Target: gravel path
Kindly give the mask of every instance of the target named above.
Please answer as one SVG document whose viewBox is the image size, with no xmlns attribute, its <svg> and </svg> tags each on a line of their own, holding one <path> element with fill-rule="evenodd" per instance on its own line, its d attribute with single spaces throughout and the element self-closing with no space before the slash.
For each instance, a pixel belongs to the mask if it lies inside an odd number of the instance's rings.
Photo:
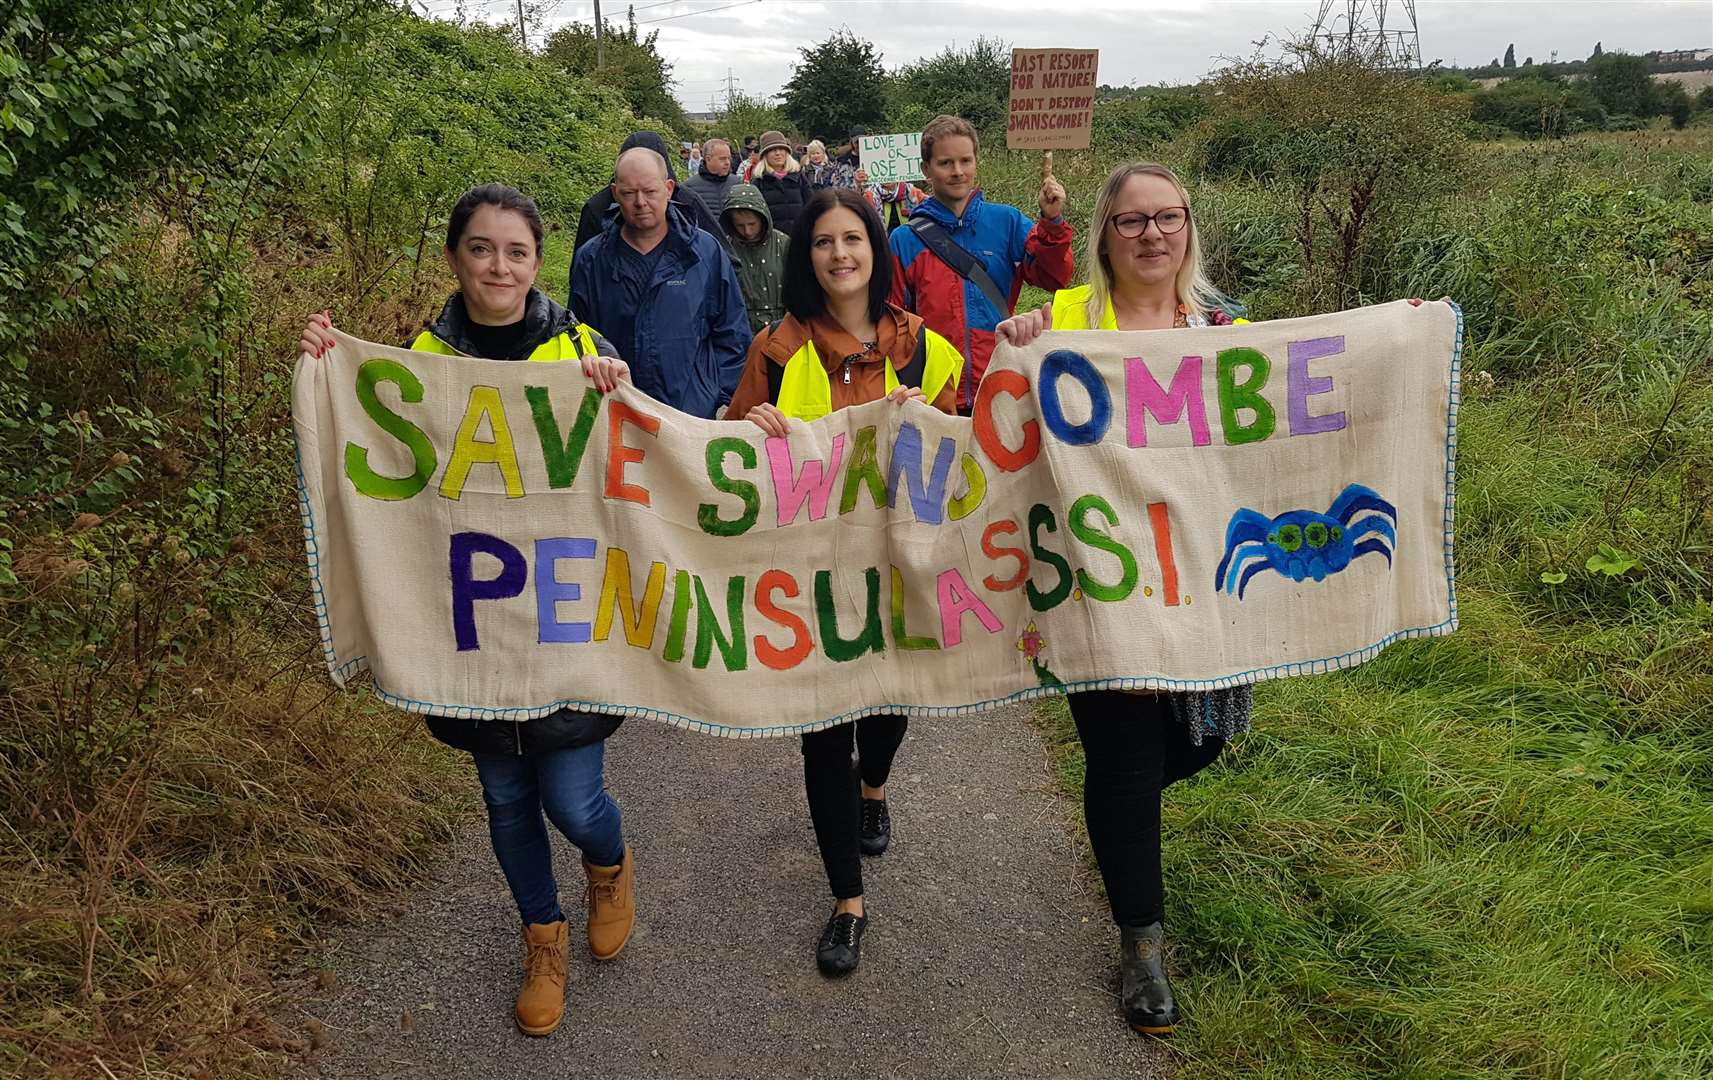
<svg viewBox="0 0 1713 1080">
<path fill-rule="evenodd" d="M 329 944 L 336 985 L 305 996 L 285 1020 L 301 1030 L 322 1021 L 325 1041 L 301 1074 L 306 1077 L 420 1078 L 869 1077 L 1148 1077 L 1163 1074 L 1164 1052 L 1126 1030 L 1116 1015 L 1116 935 L 1093 895 L 1066 821 L 1067 806 L 1051 789 L 1040 742 L 1020 707 L 976 718 L 913 721 L 889 785 L 895 840 L 884 858 L 864 860 L 870 923 L 860 970 L 843 983 L 824 980 L 814 967 L 813 944 L 831 908 L 804 801 L 798 739 L 726 741 L 632 719 L 608 745 L 607 771 L 637 863 L 639 925 L 625 953 L 613 963 L 595 965 L 581 936 L 582 869 L 556 833 L 557 871 L 573 933 L 566 1023 L 549 1039 L 523 1038 L 510 1021 L 521 953 L 516 915 L 479 820 L 460 836 L 424 891 L 406 898 L 397 919 L 338 932 Z"/>
</svg>

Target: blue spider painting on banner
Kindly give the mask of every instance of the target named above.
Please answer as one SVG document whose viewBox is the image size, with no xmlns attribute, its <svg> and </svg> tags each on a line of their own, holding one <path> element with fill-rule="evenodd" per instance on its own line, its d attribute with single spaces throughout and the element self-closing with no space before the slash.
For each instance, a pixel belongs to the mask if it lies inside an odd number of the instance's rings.
<svg viewBox="0 0 1713 1080">
<path fill-rule="evenodd" d="M 1249 507 L 1236 510 L 1227 525 L 1224 552 L 1215 574 L 1214 589 L 1234 594 L 1241 600 L 1252 577 L 1268 569 L 1298 582 L 1311 578 L 1317 582 L 1346 569 L 1354 559 L 1366 554 L 1382 554 L 1390 567 L 1396 540 L 1397 513 L 1394 506 L 1369 487 L 1353 483 L 1346 487 L 1325 513 L 1298 508 L 1271 518 Z"/>
</svg>

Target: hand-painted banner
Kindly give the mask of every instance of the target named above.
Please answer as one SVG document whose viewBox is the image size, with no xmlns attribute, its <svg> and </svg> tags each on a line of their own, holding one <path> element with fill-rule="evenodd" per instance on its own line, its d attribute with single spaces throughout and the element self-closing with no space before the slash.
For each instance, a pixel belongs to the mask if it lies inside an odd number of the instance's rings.
<svg viewBox="0 0 1713 1080">
<path fill-rule="evenodd" d="M 502 363 L 415 353 L 345 338 L 322 359 L 300 358 L 293 392 L 302 504 L 312 582 L 329 666 L 336 683 L 367 667 L 382 698 L 414 712 L 502 719 L 537 717 L 562 706 L 648 716 L 723 735 L 779 735 L 877 712 L 937 715 L 1082 688 L 1203 689 L 1355 666 L 1395 640 L 1450 632 L 1456 624 L 1452 569 L 1453 468 L 1461 315 L 1452 304 L 1396 304 L 1258 325 L 1134 333 L 1056 332 L 1024 350 L 1000 348 L 967 420 L 917 404 L 869 403 L 769 439 L 750 422 L 690 419 L 626 386 L 603 398 L 574 364 Z"/>
</svg>

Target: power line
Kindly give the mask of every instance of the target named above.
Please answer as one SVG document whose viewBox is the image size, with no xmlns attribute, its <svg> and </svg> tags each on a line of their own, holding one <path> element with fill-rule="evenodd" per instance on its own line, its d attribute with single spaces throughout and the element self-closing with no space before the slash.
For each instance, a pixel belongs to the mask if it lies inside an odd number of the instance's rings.
<svg viewBox="0 0 1713 1080">
<path fill-rule="evenodd" d="M 642 25 L 674 20 L 695 15 L 708 14 L 761 2 L 761 0 L 740 0 L 736 3 L 730 3 L 720 6 L 652 19 L 644 20 L 637 20 L 637 25 Z"/>
</svg>

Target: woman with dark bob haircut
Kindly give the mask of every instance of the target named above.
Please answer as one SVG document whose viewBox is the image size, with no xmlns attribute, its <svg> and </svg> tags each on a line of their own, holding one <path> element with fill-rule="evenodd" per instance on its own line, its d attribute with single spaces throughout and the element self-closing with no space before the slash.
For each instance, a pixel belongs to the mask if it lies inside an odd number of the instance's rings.
<svg viewBox="0 0 1713 1080">
<path fill-rule="evenodd" d="M 727 417 L 752 421 L 770 437 L 786 437 L 793 422 L 815 420 L 835 410 L 884 398 L 894 402 L 922 401 L 955 415 L 956 387 L 965 359 L 949 342 L 924 326 L 921 319 L 886 301 L 894 266 L 880 219 L 857 190 L 837 188 L 816 192 L 794 222 L 784 273 L 783 300 L 788 315 L 756 335 Z M 818 967 L 827 976 L 841 976 L 857 968 L 866 924 L 860 854 L 879 856 L 888 846 L 891 828 L 884 787 L 907 726 L 903 716 L 871 716 L 801 736 L 809 813 L 836 905 L 815 950 Z M 853 743 L 859 760 L 853 769 Z"/>
<path fill-rule="evenodd" d="M 587 880 L 585 929 L 594 960 L 613 960 L 625 946 L 634 925 L 632 857 L 622 835 L 619 807 L 604 786 L 604 740 L 617 728 L 620 718 L 562 709 L 544 717 L 512 723 L 430 716 L 426 723 L 435 738 L 471 754 L 482 786 L 492 845 L 519 912 L 524 946 L 524 977 L 514 1010 L 516 1025 L 527 1035 L 544 1036 L 557 1029 L 563 1017 L 568 958 L 568 932 L 543 816 L 581 851 Z M 449 213 L 444 251 L 445 265 L 458 284 L 433 324 L 407 345 L 416 351 L 497 361 L 579 361 L 584 373 L 603 394 L 630 375 L 609 342 L 534 285 L 543 262 L 543 223 L 535 202 L 514 188 L 486 183 L 466 191 Z M 299 344 L 300 352 L 318 357 L 336 345 L 329 311 L 310 316 Z"/>
</svg>

